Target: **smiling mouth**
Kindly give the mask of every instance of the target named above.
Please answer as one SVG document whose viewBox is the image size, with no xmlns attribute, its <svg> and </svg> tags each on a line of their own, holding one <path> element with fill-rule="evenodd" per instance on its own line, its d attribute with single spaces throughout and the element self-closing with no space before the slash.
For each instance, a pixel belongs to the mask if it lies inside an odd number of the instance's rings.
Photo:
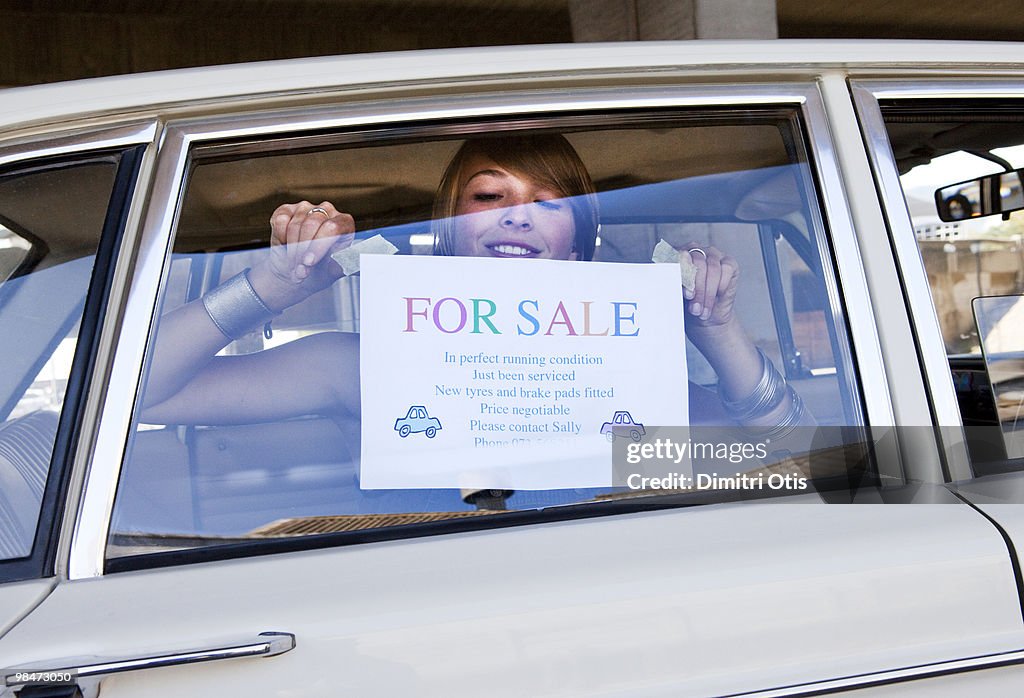
<svg viewBox="0 0 1024 698">
<path fill-rule="evenodd" d="M 487 248 L 492 251 L 495 255 L 505 257 L 525 257 L 538 254 L 538 250 L 520 245 L 507 243 L 500 243 L 502 244 L 487 245 Z"/>
</svg>

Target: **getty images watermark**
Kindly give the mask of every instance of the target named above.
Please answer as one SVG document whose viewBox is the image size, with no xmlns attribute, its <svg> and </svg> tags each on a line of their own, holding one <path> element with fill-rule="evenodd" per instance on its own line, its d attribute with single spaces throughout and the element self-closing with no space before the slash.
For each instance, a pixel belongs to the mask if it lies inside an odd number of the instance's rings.
<svg viewBox="0 0 1024 698">
<path fill-rule="evenodd" d="M 767 465 L 779 460 L 779 453 L 771 439 L 760 440 L 739 434 L 736 429 L 661 427 L 652 427 L 639 439 L 615 438 L 613 445 L 613 459 L 614 485 L 635 490 L 746 490 L 803 492 L 809 489 L 808 477 L 803 473 L 772 470 Z"/>
</svg>

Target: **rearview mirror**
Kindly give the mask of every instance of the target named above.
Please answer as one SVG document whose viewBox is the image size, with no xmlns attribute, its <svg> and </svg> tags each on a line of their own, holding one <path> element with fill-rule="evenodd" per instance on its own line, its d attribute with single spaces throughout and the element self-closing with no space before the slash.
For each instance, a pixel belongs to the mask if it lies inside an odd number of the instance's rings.
<svg viewBox="0 0 1024 698">
<path fill-rule="evenodd" d="M 1009 213 L 1013 211 L 1024 209 L 1024 190 L 1021 183 L 1023 170 L 1016 170 L 981 177 L 941 188 L 934 193 L 938 214 L 942 221 L 951 222 L 992 215 Z"/>
</svg>

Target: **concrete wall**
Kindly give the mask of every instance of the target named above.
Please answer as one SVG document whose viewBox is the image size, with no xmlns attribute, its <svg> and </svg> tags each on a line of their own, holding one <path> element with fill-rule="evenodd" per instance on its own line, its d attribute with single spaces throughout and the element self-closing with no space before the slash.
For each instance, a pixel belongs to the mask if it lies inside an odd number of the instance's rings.
<svg viewBox="0 0 1024 698">
<path fill-rule="evenodd" d="M 687 39 L 770 39 L 778 37 L 775 0 L 569 0 L 569 5 L 574 41 L 666 40 Z"/>
</svg>

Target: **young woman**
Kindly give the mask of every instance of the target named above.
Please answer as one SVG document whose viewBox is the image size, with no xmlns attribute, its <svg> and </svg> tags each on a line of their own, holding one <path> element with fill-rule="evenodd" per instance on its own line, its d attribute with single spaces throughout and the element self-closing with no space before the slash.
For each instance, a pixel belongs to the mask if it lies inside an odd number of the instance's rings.
<svg viewBox="0 0 1024 698">
<path fill-rule="evenodd" d="M 356 227 L 352 217 L 325 200 L 317 205 L 304 201 L 280 206 L 271 216 L 271 247 L 264 261 L 197 300 L 168 314 L 161 321 L 144 400 L 144 418 L 147 422 L 213 424 L 264 422 L 305 414 L 323 414 L 351 421 L 360 414 L 358 334 L 326 332 L 249 355 L 216 357 L 217 352 L 232 340 L 336 281 L 343 273 L 330 254 L 351 245 Z M 435 199 L 433 227 L 436 254 L 517 259 L 591 260 L 599 227 L 596 191 L 587 170 L 570 144 L 560 135 L 508 135 L 467 140 L 445 171 Z M 686 246 L 697 272 L 694 290 L 684 289 L 688 335 L 719 375 L 718 396 L 691 384 L 691 414 L 696 422 L 727 423 L 727 418 L 746 426 L 763 427 L 774 436 L 809 420 L 801 400 L 771 363 L 749 340 L 734 314 L 739 266 L 714 247 Z"/>
</svg>

